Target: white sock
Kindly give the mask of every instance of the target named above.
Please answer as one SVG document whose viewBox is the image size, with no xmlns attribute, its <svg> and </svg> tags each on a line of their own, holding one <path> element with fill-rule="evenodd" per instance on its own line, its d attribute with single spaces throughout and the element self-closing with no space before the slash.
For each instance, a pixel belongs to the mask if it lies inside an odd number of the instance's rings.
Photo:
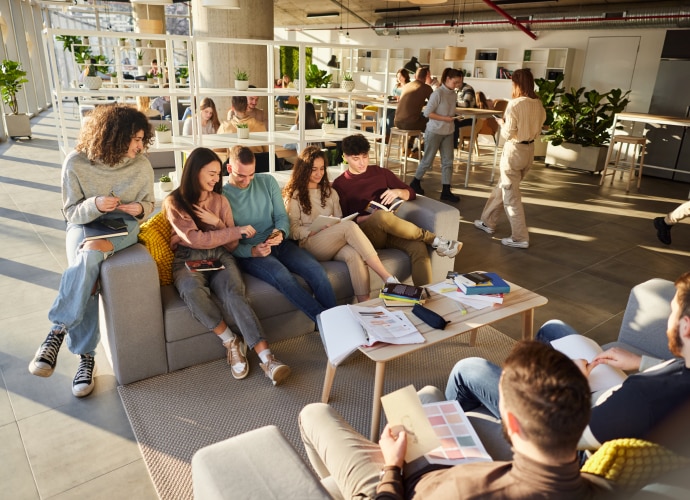
<svg viewBox="0 0 690 500">
<path fill-rule="evenodd" d="M 264 364 L 268 362 L 268 358 L 272 353 L 270 349 L 271 348 L 267 348 L 258 353 L 258 355 L 262 363 L 264 363 Z"/>
<path fill-rule="evenodd" d="M 225 331 L 220 334 L 218 334 L 218 336 L 224 344 L 226 342 L 234 339 L 234 335 L 231 330 L 227 326 L 225 330 Z"/>
</svg>

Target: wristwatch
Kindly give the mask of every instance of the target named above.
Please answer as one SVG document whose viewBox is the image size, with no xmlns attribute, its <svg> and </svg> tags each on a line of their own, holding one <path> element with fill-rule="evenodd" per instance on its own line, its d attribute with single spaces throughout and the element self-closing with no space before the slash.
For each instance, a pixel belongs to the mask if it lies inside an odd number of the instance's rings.
<svg viewBox="0 0 690 500">
<path fill-rule="evenodd" d="M 402 470 L 400 467 L 393 465 L 385 465 L 381 470 L 380 472 L 379 479 L 382 480 L 386 474 L 388 472 L 392 472 L 394 477 L 397 476 L 402 477 Z"/>
</svg>

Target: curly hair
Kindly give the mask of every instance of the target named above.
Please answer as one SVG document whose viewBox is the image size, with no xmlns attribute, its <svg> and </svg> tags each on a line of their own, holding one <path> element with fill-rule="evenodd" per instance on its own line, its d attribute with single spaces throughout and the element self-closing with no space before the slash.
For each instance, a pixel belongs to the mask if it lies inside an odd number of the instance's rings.
<svg viewBox="0 0 690 500">
<path fill-rule="evenodd" d="M 177 208 L 186 212 L 192 218 L 199 229 L 204 231 L 210 228 L 201 221 L 194 210 L 194 206 L 200 199 L 202 190 L 199 181 L 199 173 L 204 167 L 210 163 L 215 162 L 220 166 L 222 162 L 215 152 L 207 148 L 200 147 L 193 150 L 187 158 L 183 168 L 180 186 L 170 194 L 172 201 Z M 222 194 L 222 182 L 218 181 L 215 185 L 213 191 L 219 194 Z"/>
<path fill-rule="evenodd" d="M 80 152 L 85 153 L 91 162 L 98 160 L 107 165 L 115 165 L 124 159 L 129 149 L 132 139 L 138 132 L 143 130 L 144 134 L 142 142 L 145 150 L 151 143 L 154 135 L 147 117 L 142 113 L 127 105 L 115 104 L 117 105 L 98 106 L 90 113 L 81 130 L 75 149 Z"/>
<path fill-rule="evenodd" d="M 327 165 L 327 159 L 325 153 L 315 146 L 309 146 L 304 149 L 298 157 L 293 169 L 291 178 L 283 189 L 283 195 L 286 202 L 296 196 L 303 212 L 307 214 L 311 214 L 312 207 L 309 192 L 308 185 L 314 163 L 317 158 L 322 158 L 325 168 Z M 328 177 L 327 170 L 325 170 L 324 175 L 319 184 L 321 199 L 321 206 L 325 207 L 326 201 L 331 195 L 331 186 Z"/>
</svg>

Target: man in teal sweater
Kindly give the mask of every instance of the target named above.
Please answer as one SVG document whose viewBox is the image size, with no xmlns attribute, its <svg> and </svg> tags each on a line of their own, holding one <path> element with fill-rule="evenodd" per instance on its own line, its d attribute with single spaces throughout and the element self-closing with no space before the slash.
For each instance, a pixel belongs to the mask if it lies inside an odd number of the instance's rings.
<svg viewBox="0 0 690 500">
<path fill-rule="evenodd" d="M 310 253 L 300 248 L 295 242 L 284 239 L 289 232 L 289 221 L 278 184 L 270 174 L 255 174 L 255 159 L 251 149 L 241 146 L 236 146 L 230 150 L 228 166 L 230 178 L 223 188 L 223 193 L 230 203 L 236 225 L 250 225 L 256 229 L 255 236 L 242 240 L 233 252 L 242 270 L 268 283 L 285 295 L 287 299 L 306 314 L 312 321 L 316 322 L 316 316 L 325 310 L 337 305 L 335 294 L 324 269 Z M 298 283 L 292 273 L 301 276 L 314 291 L 314 297 Z"/>
</svg>

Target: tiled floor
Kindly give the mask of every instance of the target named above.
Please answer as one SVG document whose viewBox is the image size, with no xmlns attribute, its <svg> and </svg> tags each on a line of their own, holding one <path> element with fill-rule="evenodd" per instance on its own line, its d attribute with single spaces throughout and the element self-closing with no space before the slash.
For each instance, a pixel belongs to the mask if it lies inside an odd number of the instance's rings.
<svg viewBox="0 0 690 500">
<path fill-rule="evenodd" d="M 63 348 L 55 374 L 47 379 L 30 376 L 26 365 L 49 329 L 47 314 L 66 263 L 60 192 L 60 158 L 55 139 L 56 121 L 50 112 L 32 121 L 33 140 L 0 143 L 0 322 L 0 443 L 0 483 L 13 499 L 56 498 L 148 499 L 156 496 L 115 387 L 114 375 L 100 355 L 96 392 L 81 401 L 71 396 L 70 385 L 78 361 Z M 611 341 L 616 335 L 630 287 L 653 276 L 673 279 L 690 268 L 690 229 L 684 224 L 673 230 L 674 244 L 668 248 L 657 241 L 650 218 L 669 210 L 687 198 L 689 185 L 644 177 L 641 192 L 624 193 L 623 183 L 616 180 L 613 187 L 598 187 L 599 176 L 546 168 L 538 163 L 522 186 L 532 243 L 528 251 L 503 247 L 498 238 L 509 235 L 507 222 L 500 223 L 495 239 L 471 226 L 479 215 L 490 190 L 488 168 L 472 173 L 470 187 L 455 189 L 462 197 L 460 238 L 466 244 L 456 260 L 456 270 L 495 270 L 507 278 L 547 296 L 550 303 L 536 312 L 536 324 L 555 317 L 568 321 L 581 331 L 600 341 Z M 437 171 L 423 182 L 428 196 L 437 197 L 441 186 Z M 507 320 L 495 326 L 516 338 L 520 334 L 518 321 Z"/>
</svg>

